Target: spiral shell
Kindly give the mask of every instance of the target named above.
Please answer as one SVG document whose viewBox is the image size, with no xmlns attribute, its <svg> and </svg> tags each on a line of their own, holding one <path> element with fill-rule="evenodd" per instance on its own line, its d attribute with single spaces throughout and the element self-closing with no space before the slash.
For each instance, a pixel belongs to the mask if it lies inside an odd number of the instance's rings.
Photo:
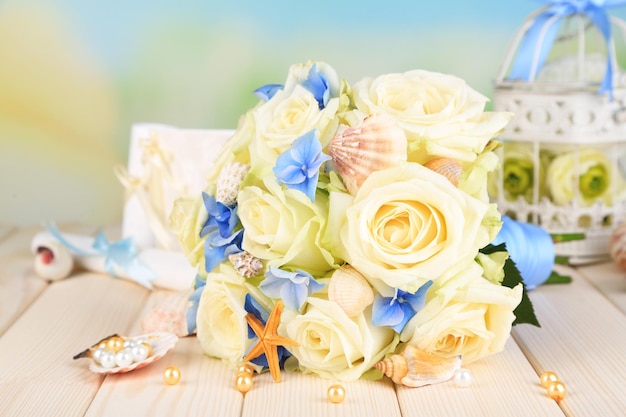
<svg viewBox="0 0 626 417">
<path fill-rule="evenodd" d="M 261 260 L 253 255 L 246 251 L 242 251 L 228 256 L 229 260 L 237 272 L 243 277 L 248 278 L 255 276 L 263 269 L 263 264 Z"/>
<path fill-rule="evenodd" d="M 328 299 L 338 304 L 349 317 L 353 317 L 359 315 L 368 306 L 373 303 L 374 294 L 372 289 L 364 277 L 355 269 L 351 266 L 345 265 L 333 273 L 328 286 Z"/>
<path fill-rule="evenodd" d="M 74 258 L 67 248 L 61 244 L 56 242 L 46 242 L 45 246 L 37 244 L 33 249 L 35 255 L 33 267 L 37 275 L 48 280 L 59 280 L 68 277 L 74 268 Z"/>
<path fill-rule="evenodd" d="M 372 115 L 367 117 L 357 126 L 347 128 L 335 136 L 331 141 L 328 148 L 328 152 L 347 189 L 351 194 L 355 194 L 365 179 L 373 172 L 394 166 L 407 160 L 407 139 L 403 131 L 390 116 L 382 115 Z"/>
<path fill-rule="evenodd" d="M 458 186 L 459 179 L 462 172 L 462 167 L 460 163 L 453 159 L 447 158 L 436 158 L 425 163 L 424 166 L 444 176 L 456 187 Z"/>
<path fill-rule="evenodd" d="M 622 223 L 613 230 L 609 242 L 609 251 L 610 255 L 614 262 L 624 270 L 626 270 L 626 223 Z"/>
<path fill-rule="evenodd" d="M 216 189 L 216 201 L 220 202 L 227 206 L 232 207 L 236 204 L 240 185 L 245 178 L 249 171 L 250 167 L 245 164 L 237 162 L 232 162 L 225 165 L 220 172 L 217 180 Z"/>
<path fill-rule="evenodd" d="M 384 360 L 376 364 L 374 367 L 382 372 L 393 380 L 396 384 L 400 384 L 410 387 L 418 387 L 447 381 L 452 378 L 461 365 L 461 357 L 444 358 L 424 352 L 411 345 L 407 345 L 402 354 L 395 354 Z"/>
</svg>

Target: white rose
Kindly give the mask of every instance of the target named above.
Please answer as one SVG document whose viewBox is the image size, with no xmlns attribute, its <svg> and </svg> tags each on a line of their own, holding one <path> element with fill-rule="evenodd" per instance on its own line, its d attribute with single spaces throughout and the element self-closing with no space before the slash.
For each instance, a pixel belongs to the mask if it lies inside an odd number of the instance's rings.
<svg viewBox="0 0 626 417">
<path fill-rule="evenodd" d="M 468 86 L 465 81 L 454 76 L 421 70 L 414 70 L 401 74 L 397 73 L 380 76 L 374 79 L 366 78 L 353 85 L 354 101 L 358 109 L 368 114 L 385 113 L 394 117 L 405 131 L 409 142 L 409 161 L 422 163 L 435 156 L 449 157 L 461 161 L 473 161 L 482 152 L 489 140 L 495 136 L 505 127 L 512 115 L 504 112 L 484 112 L 484 107 L 488 99 Z"/>
<path fill-rule="evenodd" d="M 286 336 L 299 343 L 299 347 L 289 347 L 290 352 L 298 359 L 300 368 L 305 372 L 311 372 L 325 378 L 346 381 L 358 379 L 386 354 L 394 349 L 397 343 L 396 333 L 390 328 L 371 325 L 371 307 L 359 315 L 351 318 L 334 302 L 309 296 L 307 305 L 302 315 L 287 309 L 283 314 L 284 329 Z"/>
<path fill-rule="evenodd" d="M 498 216 L 498 212 L 487 203 L 474 198 L 456 188 L 444 177 L 416 163 L 408 163 L 396 167 L 375 172 L 366 179 L 345 214 L 345 219 L 340 231 L 344 259 L 363 274 L 382 295 L 389 296 L 389 287 L 413 292 L 429 280 L 435 281 L 447 273 L 454 265 L 473 260 L 480 248 L 484 247 L 497 232 L 501 224 L 490 217 Z"/>
<path fill-rule="evenodd" d="M 244 308 L 245 297 L 248 292 L 245 286 L 245 279 L 239 275 L 228 263 L 221 263 L 216 272 L 208 273 L 206 284 L 201 296 L 197 312 L 197 337 L 203 350 L 207 355 L 221 359 L 233 366 L 237 366 L 241 361 L 252 341 L 248 339 L 248 326 L 245 317 L 247 313 Z"/>
<path fill-rule="evenodd" d="M 424 351 L 444 357 L 462 356 L 464 365 L 494 353 L 502 351 L 510 333 L 512 323 L 515 318 L 513 311 L 522 299 L 522 284 L 511 289 L 491 282 L 482 277 L 482 268 L 472 261 L 462 271 L 439 288 L 431 288 L 425 306 L 406 325 L 401 336 L 401 341 L 409 343 Z"/>
</svg>

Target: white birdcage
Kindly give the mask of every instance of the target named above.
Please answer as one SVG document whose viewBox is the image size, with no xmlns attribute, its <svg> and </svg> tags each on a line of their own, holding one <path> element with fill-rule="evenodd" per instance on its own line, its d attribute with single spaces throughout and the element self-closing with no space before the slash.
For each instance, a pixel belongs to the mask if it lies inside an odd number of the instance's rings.
<svg viewBox="0 0 626 417">
<path fill-rule="evenodd" d="M 515 115 L 501 136 L 504 145 L 500 148 L 501 165 L 490 187 L 492 199 L 498 203 L 500 211 L 520 221 L 538 224 L 553 235 L 585 235 L 584 239 L 555 243 L 556 255 L 569 258 L 570 263 L 584 263 L 608 256 L 608 240 L 615 226 L 623 220 L 626 212 L 626 75 L 619 66 L 617 50 L 623 54 L 626 25 L 623 21 L 609 16 L 600 8 L 600 17 L 584 12 L 555 13 L 555 6 L 548 6 L 537 11 L 529 17 L 518 32 L 497 76 L 494 97 L 495 110 L 511 112 Z M 607 37 L 607 26 L 611 35 Z"/>
</svg>

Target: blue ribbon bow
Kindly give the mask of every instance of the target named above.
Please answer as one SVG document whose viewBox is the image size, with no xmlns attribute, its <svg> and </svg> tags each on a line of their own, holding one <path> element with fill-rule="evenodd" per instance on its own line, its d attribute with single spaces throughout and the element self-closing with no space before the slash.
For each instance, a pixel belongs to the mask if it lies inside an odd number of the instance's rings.
<svg viewBox="0 0 626 417">
<path fill-rule="evenodd" d="M 99 232 L 92 245 L 95 252 L 89 252 L 77 247 L 69 242 L 53 224 L 46 228 L 56 239 L 70 251 L 76 254 L 84 256 L 105 256 L 104 266 L 107 273 L 115 277 L 119 277 L 115 270 L 116 265 L 131 279 L 148 288 L 152 289 L 151 281 L 155 278 L 155 274 L 138 260 L 137 255 L 137 249 L 133 241 L 130 237 L 112 243 L 107 240 L 103 232 Z"/>
<path fill-rule="evenodd" d="M 550 6 L 537 15 L 526 33 L 521 43 L 510 75 L 510 79 L 522 79 L 526 81 L 533 79 L 544 63 L 551 48 L 556 38 L 559 27 L 558 23 L 565 17 L 577 14 L 582 14 L 588 17 L 603 35 L 608 47 L 611 41 L 611 27 L 610 20 L 605 8 L 626 4 L 626 0 L 541 0 Z M 607 65 L 603 81 L 599 93 L 609 92 L 611 99 L 613 95 L 613 63 L 609 52 L 607 59 Z"/>
</svg>

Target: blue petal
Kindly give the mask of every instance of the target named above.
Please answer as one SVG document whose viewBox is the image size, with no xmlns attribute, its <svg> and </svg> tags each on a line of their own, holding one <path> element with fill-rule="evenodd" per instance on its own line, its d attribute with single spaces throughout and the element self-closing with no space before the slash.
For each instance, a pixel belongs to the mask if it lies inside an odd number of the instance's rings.
<svg viewBox="0 0 626 417">
<path fill-rule="evenodd" d="M 308 165 L 311 159 L 322 150 L 320 142 L 317 139 L 317 134 L 316 130 L 312 130 L 297 139 L 292 145 L 290 149 L 290 153 L 295 162 Z"/>
<path fill-rule="evenodd" d="M 307 297 L 308 290 L 306 285 L 302 284 L 294 284 L 288 281 L 283 287 L 281 293 L 282 298 L 286 307 L 299 312 Z"/>
<path fill-rule="evenodd" d="M 313 278 L 311 278 L 308 285 L 308 295 L 310 295 L 323 289 L 325 285 L 321 283 Z"/>
<path fill-rule="evenodd" d="M 412 309 L 416 312 L 420 311 L 423 307 L 425 303 L 428 289 L 432 286 L 433 282 L 429 281 L 424 284 L 417 290 L 415 294 L 405 293 L 402 298 L 403 298 L 405 302 L 411 305 Z"/>
<path fill-rule="evenodd" d="M 315 201 L 315 197 L 317 185 L 318 175 L 316 175 L 315 178 L 309 179 L 305 179 L 302 183 L 296 184 L 292 184 L 289 188 L 297 190 L 303 193 L 313 202 Z"/>
<path fill-rule="evenodd" d="M 267 84 L 254 90 L 253 94 L 263 101 L 269 101 L 278 91 L 283 89 L 283 85 L 279 84 Z"/>
<path fill-rule="evenodd" d="M 259 319 L 264 325 L 269 317 L 269 315 L 265 309 L 248 293 L 245 298 L 244 307 L 246 312 L 250 313 L 258 319 Z M 256 335 L 250 326 L 248 324 L 248 338 L 252 339 L 256 337 Z"/>
<path fill-rule="evenodd" d="M 399 303 L 394 301 L 394 299 L 390 297 L 384 297 L 377 295 L 374 300 L 372 311 L 372 324 L 379 326 L 395 326 L 401 323 L 404 317 L 404 313 Z"/>
<path fill-rule="evenodd" d="M 281 290 L 285 284 L 290 281 L 271 276 L 267 277 L 259 284 L 259 288 L 263 293 L 272 298 L 279 298 L 281 295 Z"/>
<path fill-rule="evenodd" d="M 399 323 L 394 326 L 392 326 L 393 330 L 397 332 L 397 333 L 401 333 L 404 328 L 406 324 L 416 313 L 408 303 L 398 303 L 403 313 L 403 317 L 400 323 Z"/>
<path fill-rule="evenodd" d="M 308 75 L 307 79 L 302 81 L 303 87 L 310 91 L 318 102 L 320 110 L 326 106 L 330 95 L 328 83 L 324 75 L 318 72 L 316 63 L 311 68 Z"/>
<path fill-rule="evenodd" d="M 279 183 L 289 185 L 296 184 L 300 183 L 306 179 L 306 176 L 303 171 L 302 168 L 296 165 L 289 165 L 283 169 L 279 173 L 277 167 L 274 168 L 274 173 L 277 178 Z"/>
</svg>

